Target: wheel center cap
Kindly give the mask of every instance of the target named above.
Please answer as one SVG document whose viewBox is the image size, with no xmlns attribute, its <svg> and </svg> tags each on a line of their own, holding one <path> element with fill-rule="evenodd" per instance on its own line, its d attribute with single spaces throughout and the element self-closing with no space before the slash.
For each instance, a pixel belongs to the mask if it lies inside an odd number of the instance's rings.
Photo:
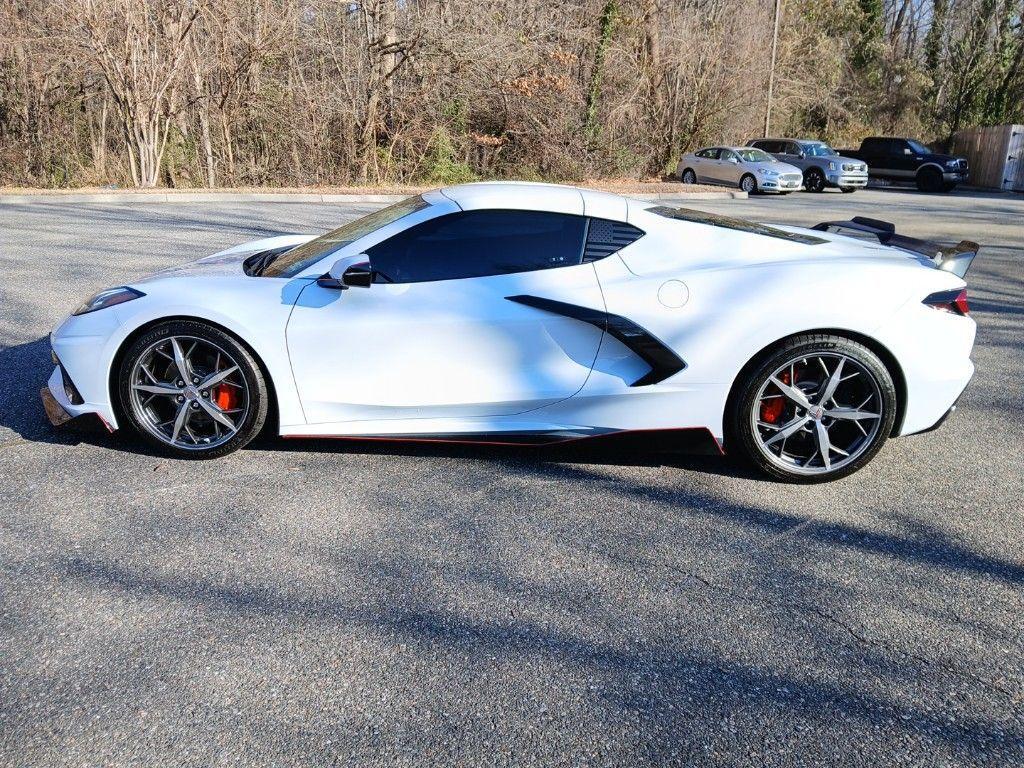
<svg viewBox="0 0 1024 768">
<path fill-rule="evenodd" d="M 189 400 L 198 400 L 200 396 L 198 390 L 194 386 L 190 385 L 184 389 L 184 393 L 185 397 Z"/>
<path fill-rule="evenodd" d="M 824 413 L 824 408 L 821 406 L 812 406 L 809 412 L 810 416 L 815 420 L 819 420 L 823 417 Z"/>
</svg>

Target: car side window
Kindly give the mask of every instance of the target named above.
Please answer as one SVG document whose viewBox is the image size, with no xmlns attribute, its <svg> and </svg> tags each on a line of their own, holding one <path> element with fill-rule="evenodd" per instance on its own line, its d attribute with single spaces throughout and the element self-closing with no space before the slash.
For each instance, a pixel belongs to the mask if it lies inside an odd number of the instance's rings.
<svg viewBox="0 0 1024 768">
<path fill-rule="evenodd" d="M 719 155 L 719 148 L 710 148 L 708 149 L 701 150 L 695 154 L 704 159 L 717 159 Z"/>
<path fill-rule="evenodd" d="M 780 142 L 774 141 L 765 141 L 761 142 L 757 142 L 755 146 L 770 154 L 780 153 L 782 149 Z"/>
<path fill-rule="evenodd" d="M 787 142 L 784 146 L 783 153 L 791 155 L 798 156 L 801 150 L 800 146 L 794 142 Z"/>
<path fill-rule="evenodd" d="M 736 154 L 730 150 L 726 149 L 721 149 L 720 159 L 726 161 L 730 161 L 737 158 Z"/>
<path fill-rule="evenodd" d="M 575 265 L 582 261 L 587 217 L 538 211 L 498 210 L 479 210 L 446 215 L 418 224 L 368 249 L 371 265 L 377 282 L 403 283 L 445 280 L 506 274 Z"/>
</svg>

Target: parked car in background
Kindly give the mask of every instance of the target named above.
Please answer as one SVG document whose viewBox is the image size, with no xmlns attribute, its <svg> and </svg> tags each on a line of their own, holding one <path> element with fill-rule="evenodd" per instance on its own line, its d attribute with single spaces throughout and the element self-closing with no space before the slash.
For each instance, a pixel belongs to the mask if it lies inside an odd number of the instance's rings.
<svg viewBox="0 0 1024 768">
<path fill-rule="evenodd" d="M 898 181 L 914 181 L 919 190 L 929 192 L 950 192 L 959 184 L 968 181 L 968 162 L 966 158 L 936 153 L 920 142 L 910 138 L 870 137 L 863 140 L 858 150 L 844 149 L 841 153 L 864 161 L 870 166 L 870 177 Z"/>
<path fill-rule="evenodd" d="M 868 179 L 868 165 L 860 160 L 842 156 L 825 142 L 813 140 L 784 138 L 780 139 L 761 138 L 750 141 L 747 145 L 761 149 L 782 161 L 802 169 L 804 190 L 811 192 L 822 192 L 827 187 L 838 188 L 845 193 L 852 193 L 857 189 L 866 186 Z"/>
<path fill-rule="evenodd" d="M 687 184 L 702 183 L 736 186 L 747 193 L 768 192 L 784 194 L 799 190 L 803 182 L 803 177 L 799 168 L 780 161 L 760 149 L 749 147 L 708 147 L 686 154 L 678 164 L 677 174 L 682 182 Z"/>
</svg>

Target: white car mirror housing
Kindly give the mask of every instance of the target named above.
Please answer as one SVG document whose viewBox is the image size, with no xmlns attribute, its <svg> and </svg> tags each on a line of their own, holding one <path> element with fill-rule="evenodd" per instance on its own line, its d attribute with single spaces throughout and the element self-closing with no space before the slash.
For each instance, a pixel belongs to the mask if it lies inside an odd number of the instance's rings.
<svg viewBox="0 0 1024 768">
<path fill-rule="evenodd" d="M 328 272 L 316 280 L 321 287 L 344 290 L 350 287 L 370 287 L 373 281 L 373 272 L 369 264 L 369 254 L 362 253 L 337 259 Z"/>
</svg>

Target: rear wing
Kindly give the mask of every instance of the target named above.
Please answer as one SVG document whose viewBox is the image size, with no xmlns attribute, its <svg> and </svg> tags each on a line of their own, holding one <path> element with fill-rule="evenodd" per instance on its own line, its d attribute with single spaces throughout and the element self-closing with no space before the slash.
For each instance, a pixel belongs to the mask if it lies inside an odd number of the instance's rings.
<svg viewBox="0 0 1024 768">
<path fill-rule="evenodd" d="M 964 278 L 979 248 L 977 243 L 964 240 L 954 246 L 944 246 L 938 243 L 897 234 L 894 225 L 888 222 L 858 216 L 848 221 L 830 221 L 817 224 L 811 228 L 817 231 L 841 233 L 847 231 L 862 233 L 876 238 L 878 242 L 884 245 L 898 248 L 925 256 L 935 263 L 938 268 Z"/>
</svg>

